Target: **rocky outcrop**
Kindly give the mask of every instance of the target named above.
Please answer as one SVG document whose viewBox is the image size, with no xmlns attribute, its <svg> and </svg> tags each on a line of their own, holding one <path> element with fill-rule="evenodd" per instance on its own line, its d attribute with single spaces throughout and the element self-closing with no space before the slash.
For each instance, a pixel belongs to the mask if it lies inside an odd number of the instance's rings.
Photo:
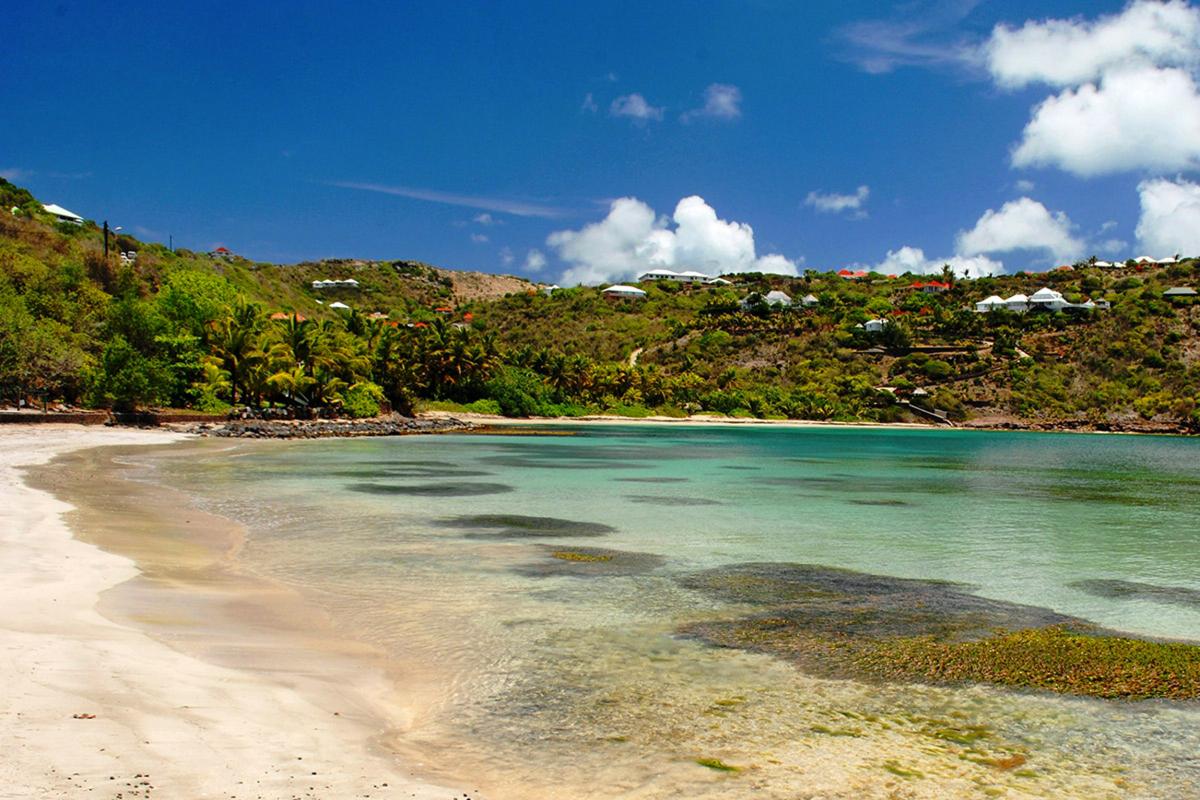
<svg viewBox="0 0 1200 800">
<path fill-rule="evenodd" d="M 219 423 L 201 423 L 187 426 L 184 431 L 204 436 L 231 438 L 278 439 L 301 439 L 343 437 L 389 436 L 438 433 L 474 430 L 475 425 L 454 418 L 432 419 L 418 419 L 396 416 L 368 419 L 298 420 L 235 420 Z"/>
</svg>

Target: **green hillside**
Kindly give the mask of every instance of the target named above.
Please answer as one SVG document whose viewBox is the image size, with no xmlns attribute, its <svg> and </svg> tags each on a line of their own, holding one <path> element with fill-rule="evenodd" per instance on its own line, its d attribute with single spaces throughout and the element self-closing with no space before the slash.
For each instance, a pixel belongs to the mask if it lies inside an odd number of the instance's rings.
<svg viewBox="0 0 1200 800">
<path fill-rule="evenodd" d="M 944 292 L 915 288 L 929 276 L 868 276 L 857 280 L 811 271 L 801 278 L 754 275 L 727 276 L 734 285 L 718 287 L 647 283 L 645 300 L 609 300 L 593 287 L 542 293 L 523 279 L 446 270 L 415 262 L 328 261 L 283 266 L 167 248 L 115 234 L 106 260 L 99 227 L 56 222 L 27 191 L 0 182 L 0 401 L 42 400 L 106 407 L 171 406 L 219 411 L 241 403 L 307 414 L 318 408 L 368 415 L 383 405 L 406 411 L 421 403 L 518 415 L 603 413 L 680 415 L 701 412 L 760 417 L 877 421 L 944 419 L 949 423 L 1143 430 L 1200 430 L 1200 310 L 1190 298 L 1164 298 L 1164 289 L 1200 283 L 1199 263 L 1191 259 L 1166 267 L 1099 269 L 1082 262 L 1070 270 L 955 281 Z M 1109 309 L 975 314 L 974 303 L 991 295 L 1032 294 L 1046 285 L 1073 302 L 1108 300 Z M 739 306 L 741 299 L 775 290 L 819 299 L 812 307 Z M 312 281 L 352 279 L 358 288 L 313 289 Z M 874 317 L 889 320 L 882 333 L 869 333 L 859 326 Z"/>
</svg>

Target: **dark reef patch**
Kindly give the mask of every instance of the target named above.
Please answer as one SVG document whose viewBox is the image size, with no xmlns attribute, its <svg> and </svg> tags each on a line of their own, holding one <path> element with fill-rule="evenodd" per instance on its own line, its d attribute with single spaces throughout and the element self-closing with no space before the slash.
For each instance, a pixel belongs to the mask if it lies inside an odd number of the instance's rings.
<svg viewBox="0 0 1200 800">
<path fill-rule="evenodd" d="M 542 538 L 570 536 L 575 537 L 590 537 L 601 536 L 614 532 L 615 528 L 605 524 L 539 516 L 490 514 L 486 515 L 464 515 L 440 519 L 433 523 L 441 527 L 464 530 L 467 538 Z"/>
<path fill-rule="evenodd" d="M 419 479 L 483 477 L 494 474 L 486 471 L 439 467 L 396 467 L 380 466 L 378 467 L 365 467 L 333 471 L 333 475 L 338 477 L 355 478 L 363 480 L 398 478 L 414 478 Z"/>
<path fill-rule="evenodd" d="M 978 597 L 962 584 L 888 577 L 804 564 L 752 563 L 719 568 L 681 577 L 681 585 L 728 603 L 758 607 L 760 611 L 738 618 L 688 624 L 680 632 L 718 646 L 773 654 L 819 676 L 942 684 L 984 683 L 1106 698 L 1139 699 L 1149 698 L 1200 699 L 1200 645 L 1157 642 L 1116 635 L 1082 620 L 1047 609 Z"/>
<path fill-rule="evenodd" d="M 688 478 L 676 477 L 657 477 L 648 476 L 644 477 L 626 477 L 614 478 L 613 480 L 617 482 L 639 483 L 662 484 L 673 484 L 690 482 Z"/>
<path fill-rule="evenodd" d="M 1111 599 L 1123 599 L 1146 600 L 1183 606 L 1193 608 L 1200 608 L 1200 590 L 1183 587 L 1167 586 L 1113 579 L 1091 579 L 1070 583 L 1069 587 L 1079 589 L 1095 596 Z"/>
<path fill-rule="evenodd" d="M 669 507 L 689 507 L 723 505 L 720 501 L 707 498 L 662 496 L 654 495 L 625 495 L 626 499 L 633 503 Z"/>
<path fill-rule="evenodd" d="M 856 505 L 868 506 L 891 507 L 904 507 L 914 505 L 908 501 L 900 499 L 889 499 L 851 499 L 849 502 Z"/>
<path fill-rule="evenodd" d="M 573 576 L 578 577 L 609 577 L 639 575 L 649 572 L 663 565 L 666 561 L 662 556 L 647 553 L 590 547 L 539 545 L 543 554 L 541 558 L 515 568 L 517 573 L 531 577 Z"/>
<path fill-rule="evenodd" d="M 351 484 L 346 487 L 349 491 L 379 495 L 403 495 L 436 497 L 475 496 L 505 493 L 515 491 L 515 487 L 504 484 L 476 482 L 440 482 L 428 484 L 406 485 L 371 483 L 359 483 Z"/>
</svg>

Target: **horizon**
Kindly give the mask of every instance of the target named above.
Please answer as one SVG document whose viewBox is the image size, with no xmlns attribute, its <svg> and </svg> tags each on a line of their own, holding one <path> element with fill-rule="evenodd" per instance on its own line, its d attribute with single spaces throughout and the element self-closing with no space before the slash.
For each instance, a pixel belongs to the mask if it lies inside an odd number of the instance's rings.
<svg viewBox="0 0 1200 800">
<path fill-rule="evenodd" d="M 482 3 L 378 9 L 359 6 L 332 14 L 313 2 L 276 21 L 266 9 L 190 4 L 164 10 L 133 2 L 117 14 L 101 9 L 24 7 L 12 11 L 12 45 L 0 54 L 0 67 L 15 79 L 0 87 L 0 102 L 13 112 L 0 132 L 0 175 L 50 202 L 150 240 L 204 252 L 222 245 L 257 262 L 294 263 L 332 258 L 408 260 L 563 284 L 617 282 L 654 268 L 720 273 L 863 269 L 889 274 L 937 274 L 946 262 L 964 276 L 1043 271 L 1082 260 L 1200 254 L 1200 90 L 1200 7 L 1185 1 L 1010 3 L 946 0 L 894 4 L 889 11 L 862 1 L 799 10 L 783 3 L 715 4 L 700 15 L 620 3 L 598 14 L 536 2 L 498 10 Z"/>
</svg>

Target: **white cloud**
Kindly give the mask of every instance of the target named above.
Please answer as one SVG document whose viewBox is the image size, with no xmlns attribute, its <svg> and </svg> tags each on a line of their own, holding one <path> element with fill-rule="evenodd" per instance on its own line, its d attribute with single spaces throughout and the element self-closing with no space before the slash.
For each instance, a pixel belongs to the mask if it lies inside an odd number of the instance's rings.
<svg viewBox="0 0 1200 800">
<path fill-rule="evenodd" d="M 1013 90 L 1039 83 L 1058 91 L 1035 106 L 1011 158 L 1014 167 L 1055 167 L 1083 177 L 1137 170 L 1186 170 L 1200 165 L 1200 98 L 1194 74 L 1200 65 L 1200 10 L 1184 0 L 1133 0 L 1122 12 L 1089 20 L 1080 18 L 1031 21 L 1018 28 L 998 24 L 981 50 L 988 72 L 999 87 Z"/>
<path fill-rule="evenodd" d="M 539 204 L 503 198 L 467 195 L 422 188 L 347 181 L 332 181 L 327 184 L 337 187 L 405 197 L 425 201 L 505 213 L 523 217 L 557 218 L 567 215 L 566 209 Z"/>
<path fill-rule="evenodd" d="M 1200 11 L 1182 0 L 1138 0 L 1131 3 L 1119 14 L 1099 17 L 1095 21 L 1054 19 L 1027 22 L 1020 28 L 998 25 L 983 49 L 989 71 L 1001 87 L 1018 88 L 1037 83 L 1058 87 L 1078 86 L 1098 79 L 1113 68 L 1132 64 L 1194 67 L 1200 54 Z"/>
<path fill-rule="evenodd" d="M 506 246 L 501 248 L 500 253 L 501 264 L 506 267 L 511 265 L 514 262 L 515 258 L 514 254 L 510 247 Z"/>
<path fill-rule="evenodd" d="M 628 117 L 643 123 L 649 120 L 659 120 L 663 118 L 664 108 L 650 105 L 640 93 L 634 93 L 621 96 L 612 101 L 610 108 L 610 115 Z"/>
<path fill-rule="evenodd" d="M 1160 179 L 1144 181 L 1138 185 L 1141 207 L 1141 215 L 1136 230 L 1140 245 L 1147 253 L 1159 258 L 1177 253 L 1187 256 L 1200 254 L 1200 185 L 1180 178 L 1176 180 Z"/>
<path fill-rule="evenodd" d="M 471 233 L 470 236 L 471 241 L 477 244 L 487 243 L 489 241 L 489 237 L 487 235 L 479 233 Z"/>
<path fill-rule="evenodd" d="M 1192 76 L 1178 68 L 1134 67 L 1107 71 L 1098 85 L 1089 83 L 1048 98 L 1037 106 L 1012 157 L 1014 166 L 1055 166 L 1084 177 L 1129 170 L 1184 170 L 1200 165 L 1200 95 Z"/>
<path fill-rule="evenodd" d="M 489 226 L 499 224 L 499 220 L 495 218 L 489 213 L 484 212 L 473 217 L 471 221 L 484 226 Z"/>
<path fill-rule="evenodd" d="M 563 275 L 562 282 L 566 284 L 584 283 L 591 284 L 628 278 L 651 268 L 693 269 L 710 273 L 758 271 L 797 274 L 796 263 L 778 254 L 756 257 L 753 229 L 747 224 L 722 220 L 700 196 L 689 196 L 679 201 L 671 218 L 657 216 L 647 204 L 631 196 L 612 201 L 606 218 L 578 229 L 553 232 L 546 242 L 565 261 L 572 265 Z"/>
<path fill-rule="evenodd" d="M 546 256 L 539 249 L 530 249 L 527 254 L 524 264 L 524 269 L 529 272 L 536 272 L 540 271 L 546 266 L 547 262 Z"/>
<path fill-rule="evenodd" d="M 12 168 L 0 169 L 0 178 L 11 182 L 18 183 L 26 180 L 34 175 L 34 171 L 16 167 L 10 167 Z"/>
<path fill-rule="evenodd" d="M 1064 212 L 1050 213 L 1042 203 L 1025 197 L 1004 204 L 999 211 L 988 209 L 971 230 L 959 233 L 956 246 L 959 252 L 971 256 L 989 253 L 1001 253 L 1022 250 L 1042 250 L 1060 260 L 1076 258 L 1084 251 L 1084 244 L 1071 233 L 1073 225 Z"/>
<path fill-rule="evenodd" d="M 981 0 L 913 0 L 898 5 L 888 18 L 863 20 L 844 26 L 836 32 L 845 45 L 842 57 L 869 73 L 876 74 L 888 73 L 905 66 L 947 67 L 974 66 L 980 56 L 977 46 L 969 42 L 956 29 L 972 12 Z"/>
<path fill-rule="evenodd" d="M 855 212 L 852 216 L 856 218 L 865 218 L 867 214 L 863 208 L 869 197 L 870 191 L 869 186 L 861 185 L 856 190 L 854 194 L 825 193 L 812 191 L 806 197 L 805 204 L 822 213 L 839 213 L 845 211 Z"/>
<path fill-rule="evenodd" d="M 740 89 L 736 86 L 727 84 L 713 83 L 708 86 L 705 91 L 705 102 L 703 107 L 685 112 L 679 117 L 685 124 L 696 118 L 708 118 L 726 120 L 738 119 L 742 114 L 741 107 L 742 95 Z"/>
<path fill-rule="evenodd" d="M 588 92 L 585 96 L 580 108 L 581 111 L 594 114 L 598 111 L 598 106 L 592 93 Z"/>
<path fill-rule="evenodd" d="M 1022 179 L 1015 182 L 1015 188 L 1022 193 L 1030 193 L 1036 188 L 1036 184 L 1032 180 Z"/>
<path fill-rule="evenodd" d="M 975 278 L 1004 273 L 1003 263 L 982 255 L 968 256 L 959 255 L 938 259 L 927 259 L 922 249 L 909 246 L 905 246 L 893 251 L 889 250 L 885 259 L 874 267 L 874 271 L 886 274 L 901 274 L 907 272 L 917 274 L 941 274 L 944 265 L 949 265 L 957 276 L 969 278 Z"/>
</svg>

